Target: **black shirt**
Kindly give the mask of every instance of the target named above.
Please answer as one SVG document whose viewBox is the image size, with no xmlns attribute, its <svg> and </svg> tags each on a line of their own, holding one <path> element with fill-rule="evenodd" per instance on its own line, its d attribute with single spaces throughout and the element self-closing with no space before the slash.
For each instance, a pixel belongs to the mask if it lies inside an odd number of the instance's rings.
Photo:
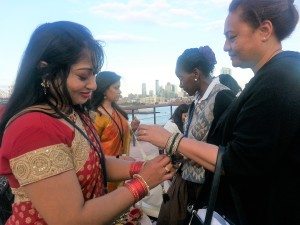
<svg viewBox="0 0 300 225">
<path fill-rule="evenodd" d="M 236 101 L 230 107 L 209 135 L 208 142 L 227 146 L 223 159 L 223 166 L 225 174 L 222 178 L 217 204 L 217 209 L 239 224 L 260 225 L 293 225 L 300 224 L 300 104 L 300 54 L 296 52 L 281 52 L 264 65 L 250 81 Z"/>
</svg>

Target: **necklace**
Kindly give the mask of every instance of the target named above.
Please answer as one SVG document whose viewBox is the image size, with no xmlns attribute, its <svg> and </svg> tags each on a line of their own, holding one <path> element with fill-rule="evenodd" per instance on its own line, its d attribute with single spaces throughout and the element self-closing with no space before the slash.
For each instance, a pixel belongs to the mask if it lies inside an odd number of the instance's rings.
<svg viewBox="0 0 300 225">
<path fill-rule="evenodd" d="M 82 135 L 90 144 L 97 154 L 99 158 L 99 160 L 101 167 L 102 170 L 101 173 L 103 177 L 104 191 L 106 194 L 107 192 L 107 177 L 105 161 L 105 156 L 102 150 L 99 140 L 95 134 L 92 129 L 87 123 L 84 118 L 80 116 L 80 112 L 79 114 L 76 113 L 74 109 L 73 110 L 71 114 L 73 114 L 75 117 L 75 122 L 76 120 L 78 115 L 82 122 L 83 123 L 89 128 L 93 135 L 96 143 L 97 143 L 98 146 L 95 146 L 94 142 L 91 140 L 90 139 L 86 133 L 73 121 L 69 118 L 70 116 L 71 115 L 67 115 L 62 112 L 52 104 L 50 103 L 49 102 L 50 107 L 60 116 L 63 118 L 69 123 L 82 134 Z"/>
<path fill-rule="evenodd" d="M 122 147 L 124 147 L 124 139 L 123 141 L 124 129 L 122 124 L 122 120 L 119 114 L 115 108 L 113 108 L 113 109 L 118 117 L 119 123 L 120 121 L 120 127 L 119 124 L 117 122 L 112 116 L 106 109 L 105 107 L 101 105 L 100 107 L 103 108 L 103 109 L 108 115 L 117 127 L 118 131 L 119 131 L 119 135 L 121 140 Z"/>
<path fill-rule="evenodd" d="M 281 47 L 277 49 L 271 54 L 271 55 L 266 62 L 266 63 L 270 61 L 271 59 L 279 53 L 282 52 L 282 48 Z"/>
<path fill-rule="evenodd" d="M 280 48 L 276 49 L 270 56 L 267 60 L 263 60 L 263 59 L 258 62 L 252 69 L 255 75 L 266 63 L 267 63 L 276 55 L 282 51 L 282 50 L 281 46 Z"/>
</svg>

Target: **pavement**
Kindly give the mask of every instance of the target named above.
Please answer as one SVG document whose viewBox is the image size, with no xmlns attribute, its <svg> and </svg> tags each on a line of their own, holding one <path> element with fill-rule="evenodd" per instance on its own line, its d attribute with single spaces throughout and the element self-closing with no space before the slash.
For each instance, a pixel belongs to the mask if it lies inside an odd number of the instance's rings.
<svg viewBox="0 0 300 225">
<path fill-rule="evenodd" d="M 158 155 L 159 155 L 158 148 L 155 146 L 147 142 L 140 141 L 136 141 L 134 146 L 133 142 L 131 142 L 130 151 L 129 155 L 137 160 L 148 160 L 153 158 Z"/>
</svg>

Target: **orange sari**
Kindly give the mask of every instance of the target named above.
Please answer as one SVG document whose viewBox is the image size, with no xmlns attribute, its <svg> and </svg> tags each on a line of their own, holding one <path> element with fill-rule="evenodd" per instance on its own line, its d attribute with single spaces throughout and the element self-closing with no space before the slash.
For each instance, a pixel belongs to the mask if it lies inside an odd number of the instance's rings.
<svg viewBox="0 0 300 225">
<path fill-rule="evenodd" d="M 129 126 L 128 121 L 122 114 L 116 111 L 112 112 L 111 117 L 102 113 L 96 112 L 96 115 L 94 117 L 94 125 L 100 138 L 101 144 L 103 150 L 105 155 L 114 156 L 125 154 L 128 155 L 129 153 L 130 146 L 131 134 Z"/>
<path fill-rule="evenodd" d="M 104 114 L 98 111 L 92 116 L 95 129 L 96 129 L 100 139 L 102 149 L 105 155 L 112 156 L 117 156 L 125 154 L 129 155 L 131 135 L 131 131 L 129 126 L 128 121 L 122 114 L 115 110 L 110 116 Z M 110 192 L 114 190 L 119 186 L 120 182 L 108 182 L 108 191 Z"/>
</svg>

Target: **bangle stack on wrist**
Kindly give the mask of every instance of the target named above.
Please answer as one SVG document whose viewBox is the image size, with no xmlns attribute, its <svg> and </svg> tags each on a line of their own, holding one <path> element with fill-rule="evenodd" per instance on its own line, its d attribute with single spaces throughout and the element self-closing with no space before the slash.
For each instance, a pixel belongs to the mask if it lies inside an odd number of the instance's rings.
<svg viewBox="0 0 300 225">
<path fill-rule="evenodd" d="M 166 145 L 166 149 L 165 149 L 168 156 L 170 156 L 170 157 L 176 154 L 177 152 L 178 147 L 180 142 L 184 136 L 182 134 L 178 133 L 174 133 L 173 135 L 172 133 L 172 137 L 171 135 L 168 140 Z"/>
<path fill-rule="evenodd" d="M 135 174 L 139 173 L 141 169 L 142 169 L 145 164 L 146 161 L 139 161 L 131 163 L 129 171 L 130 177 L 132 178 L 134 174 Z"/>
<path fill-rule="evenodd" d="M 143 186 L 147 196 L 148 194 L 149 196 L 150 191 L 150 187 L 149 186 L 144 179 L 140 174 L 134 174 L 133 177 L 134 179 L 138 179 L 139 181 L 143 183 Z"/>
<path fill-rule="evenodd" d="M 124 184 L 125 187 L 129 189 L 129 191 L 133 194 L 135 201 L 136 202 L 137 202 L 143 198 L 150 193 L 150 190 L 148 185 L 144 179 L 143 178 L 143 177 L 138 174 L 134 174 L 133 179 L 132 179 Z"/>
</svg>

